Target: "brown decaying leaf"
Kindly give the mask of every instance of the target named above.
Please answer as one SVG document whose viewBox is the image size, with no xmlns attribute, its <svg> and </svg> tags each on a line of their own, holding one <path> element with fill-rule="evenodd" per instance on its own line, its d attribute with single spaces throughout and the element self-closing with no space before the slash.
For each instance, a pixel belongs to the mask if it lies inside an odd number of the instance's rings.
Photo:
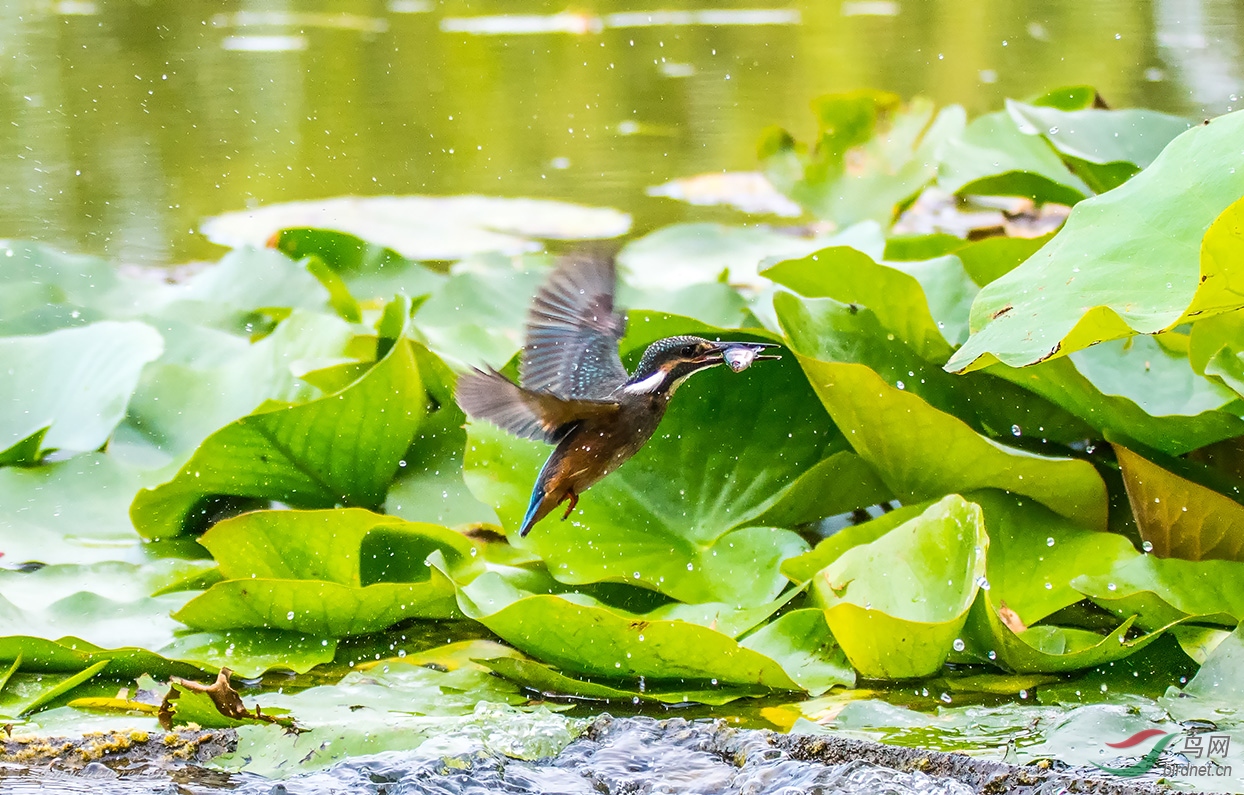
<svg viewBox="0 0 1244 795">
<path fill-rule="evenodd" d="M 1141 538 L 1151 546 L 1154 555 L 1194 561 L 1210 559 L 1244 561 L 1244 506 L 1224 495 L 1174 474 L 1122 446 L 1115 444 L 1115 449 L 1129 500 Z"/>
<path fill-rule="evenodd" d="M 999 617 L 1003 624 L 1014 633 L 1018 635 L 1023 632 L 1028 628 L 1015 611 L 1006 605 L 1005 601 L 1001 601 L 999 609 Z"/>
<path fill-rule="evenodd" d="M 237 720 L 255 720 L 283 725 L 287 731 L 298 732 L 304 731 L 287 718 L 280 718 L 263 714 L 258 703 L 253 711 L 246 708 L 240 696 L 229 682 L 232 672 L 229 668 L 221 668 L 215 682 L 207 685 L 178 677 L 171 677 L 169 691 L 159 708 L 158 719 L 165 731 L 172 731 L 174 708 L 173 702 L 180 696 L 177 685 L 188 691 L 199 692 L 207 695 L 220 713 L 226 717 Z"/>
</svg>

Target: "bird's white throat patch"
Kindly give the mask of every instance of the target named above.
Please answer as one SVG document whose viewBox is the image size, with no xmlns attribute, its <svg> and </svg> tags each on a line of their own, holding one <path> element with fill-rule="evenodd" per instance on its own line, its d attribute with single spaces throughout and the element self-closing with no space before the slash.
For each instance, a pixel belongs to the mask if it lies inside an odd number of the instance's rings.
<svg viewBox="0 0 1244 795">
<path fill-rule="evenodd" d="M 662 370 L 658 371 L 638 382 L 623 387 L 622 391 L 629 394 L 650 394 L 658 390 L 664 382 L 668 373 Z"/>
</svg>

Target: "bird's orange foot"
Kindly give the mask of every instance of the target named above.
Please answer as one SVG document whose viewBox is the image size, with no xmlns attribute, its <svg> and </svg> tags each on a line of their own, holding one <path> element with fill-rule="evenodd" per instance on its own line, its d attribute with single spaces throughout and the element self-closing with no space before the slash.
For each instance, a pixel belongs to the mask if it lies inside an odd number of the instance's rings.
<svg viewBox="0 0 1244 795">
<path fill-rule="evenodd" d="M 561 520 L 565 521 L 570 515 L 576 506 L 579 496 L 572 491 L 568 493 L 569 495 L 569 504 Z"/>
</svg>

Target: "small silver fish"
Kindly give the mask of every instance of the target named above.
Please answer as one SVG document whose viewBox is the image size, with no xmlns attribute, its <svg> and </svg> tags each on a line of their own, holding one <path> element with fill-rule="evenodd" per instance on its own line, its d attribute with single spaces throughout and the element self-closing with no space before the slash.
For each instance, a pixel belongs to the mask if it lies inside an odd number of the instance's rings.
<svg viewBox="0 0 1244 795">
<path fill-rule="evenodd" d="M 749 368 L 754 361 L 767 359 L 772 360 L 781 358 L 780 356 L 762 353 L 767 348 L 776 347 L 775 345 L 764 343 L 736 344 L 724 351 L 723 358 L 730 368 L 737 373 Z"/>
</svg>

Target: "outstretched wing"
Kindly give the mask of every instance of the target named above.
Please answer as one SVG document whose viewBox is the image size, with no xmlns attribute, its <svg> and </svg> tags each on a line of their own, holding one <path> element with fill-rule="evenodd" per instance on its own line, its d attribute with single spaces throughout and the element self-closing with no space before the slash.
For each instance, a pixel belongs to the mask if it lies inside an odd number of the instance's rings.
<svg viewBox="0 0 1244 795">
<path fill-rule="evenodd" d="M 625 331 L 625 317 L 614 310 L 615 268 L 612 256 L 595 256 L 568 260 L 559 266 L 536 295 L 529 313 L 525 344 L 520 364 L 520 378 L 523 388 L 539 392 L 549 392 L 571 399 L 606 398 L 629 379 L 618 353 L 618 344 Z"/>
<path fill-rule="evenodd" d="M 520 387 L 493 370 L 483 371 L 476 370 L 459 378 L 456 390 L 457 403 L 471 418 L 486 420 L 517 436 L 549 443 L 557 443 L 571 424 L 577 421 L 610 414 L 619 410 L 616 402 L 560 398 L 547 392 L 538 392 Z"/>
</svg>

